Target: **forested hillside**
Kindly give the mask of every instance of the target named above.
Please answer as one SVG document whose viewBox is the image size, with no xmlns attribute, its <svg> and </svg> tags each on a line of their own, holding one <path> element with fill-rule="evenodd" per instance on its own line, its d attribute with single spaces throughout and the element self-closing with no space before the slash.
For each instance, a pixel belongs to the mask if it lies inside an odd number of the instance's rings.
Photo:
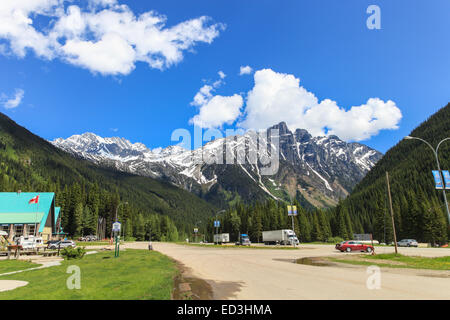
<svg viewBox="0 0 450 320">
<path fill-rule="evenodd" d="M 215 210 L 213 206 L 189 192 L 164 182 L 145 177 L 141 177 L 98 167 L 85 160 L 77 159 L 18 125 L 5 115 L 0 113 L 0 191 L 14 192 L 18 190 L 39 192 L 56 191 L 56 205 L 62 207 L 63 229 L 73 236 L 95 233 L 99 216 L 106 225 L 106 236 L 109 235 L 116 208 L 119 202 L 128 202 L 128 205 L 120 205 L 119 218 L 124 224 L 126 235 L 147 240 L 151 231 L 154 239 L 164 239 L 175 240 L 186 235 L 197 221 L 208 218 Z"/>
<path fill-rule="evenodd" d="M 422 142 L 414 140 L 403 140 L 388 151 L 385 155 L 356 187 L 349 197 L 339 202 L 335 208 L 325 210 L 303 207 L 295 200 L 295 204 L 299 207 L 299 213 L 295 220 L 295 230 L 301 242 L 330 240 L 331 237 L 341 237 L 345 239 L 351 239 L 355 233 L 373 233 L 374 239 L 389 243 L 393 241 L 392 226 L 387 193 L 386 171 L 389 171 L 397 238 L 414 238 L 422 242 L 446 244 L 449 237 L 448 221 L 441 190 L 436 190 L 431 170 L 436 169 L 436 162 L 432 150 Z M 291 229 L 291 218 L 287 216 L 286 203 L 271 201 L 250 205 L 236 204 L 220 217 L 222 224 L 220 232 L 230 232 L 234 240 L 239 232 L 249 233 L 252 241 L 261 240 L 261 231 L 286 228 Z M 450 136 L 450 105 L 447 105 L 414 130 L 410 135 L 424 139 L 435 146 L 443 139 Z M 446 141 L 440 147 L 439 156 L 442 169 L 450 169 L 450 141 Z M 214 231 L 210 226 L 206 233 L 212 235 Z"/>
<path fill-rule="evenodd" d="M 229 233 L 232 241 L 237 239 L 239 233 L 248 233 L 252 242 L 262 242 L 262 231 L 282 229 L 292 229 L 292 222 L 291 217 L 287 215 L 287 210 L 286 203 L 270 199 L 262 203 L 261 202 L 250 205 L 245 205 L 240 203 L 232 207 L 219 217 L 221 223 L 220 232 L 224 232 Z M 307 210 L 301 207 L 295 199 L 294 203 L 298 209 L 298 214 L 294 219 L 294 229 L 301 242 L 322 241 L 330 240 L 333 234 L 337 234 L 339 230 L 332 230 L 336 224 L 335 218 L 329 210 L 326 211 L 322 209 Z M 211 240 L 214 232 L 212 218 L 208 225 L 207 234 Z M 344 220 L 344 224 L 348 223 Z"/>
<path fill-rule="evenodd" d="M 366 231 L 373 232 L 376 239 L 391 241 L 393 237 L 386 193 L 386 171 L 389 171 L 396 229 L 398 238 L 415 238 L 420 241 L 442 243 L 447 241 L 448 235 L 448 221 L 443 198 L 442 191 L 435 189 L 433 176 L 431 171 L 437 169 L 435 158 L 433 153 L 427 145 L 421 141 L 404 139 L 388 151 L 385 155 L 356 187 L 352 193 L 336 210 L 348 211 L 354 224 L 361 224 Z M 411 132 L 410 136 L 422 138 L 430 143 L 434 148 L 444 138 L 450 137 L 450 104 L 448 104 Z M 442 170 L 450 170 L 450 140 L 442 143 L 438 153 Z"/>
</svg>

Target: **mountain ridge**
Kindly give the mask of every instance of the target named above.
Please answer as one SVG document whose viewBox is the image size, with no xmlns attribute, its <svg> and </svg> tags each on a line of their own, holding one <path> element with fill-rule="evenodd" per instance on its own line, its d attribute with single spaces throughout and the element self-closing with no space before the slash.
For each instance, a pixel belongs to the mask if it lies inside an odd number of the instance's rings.
<svg viewBox="0 0 450 320">
<path fill-rule="evenodd" d="M 233 163 L 234 169 L 223 168 L 221 164 L 204 162 L 205 157 L 223 154 L 226 160 L 226 148 L 237 154 L 244 144 L 247 152 L 252 132 L 214 140 L 197 149 L 187 150 L 177 145 L 151 150 L 141 143 L 132 143 L 127 139 L 118 137 L 104 138 L 92 133 L 74 135 L 66 139 L 59 138 L 51 141 L 52 144 L 68 152 L 102 166 L 113 167 L 118 170 L 168 181 L 174 184 L 208 199 L 217 199 L 213 201 L 221 207 L 228 201 L 251 201 L 251 196 L 239 186 L 239 181 L 230 182 L 225 174 L 239 174 L 246 185 L 254 184 L 258 188 L 253 188 L 255 200 L 261 200 L 268 196 L 277 200 L 298 197 L 314 206 L 331 206 L 349 194 L 356 183 L 360 181 L 382 156 L 380 152 L 357 142 L 346 143 L 335 136 L 313 137 L 305 129 L 297 129 L 291 133 L 286 123 L 282 122 L 267 129 L 265 139 L 269 141 L 269 130 L 276 129 L 279 133 L 279 170 L 272 176 L 262 176 L 259 171 L 265 167 L 260 162 L 254 163 L 247 161 L 243 164 Z M 289 173 L 293 173 L 295 182 L 289 178 Z M 243 157 L 249 161 L 248 153 Z"/>
</svg>

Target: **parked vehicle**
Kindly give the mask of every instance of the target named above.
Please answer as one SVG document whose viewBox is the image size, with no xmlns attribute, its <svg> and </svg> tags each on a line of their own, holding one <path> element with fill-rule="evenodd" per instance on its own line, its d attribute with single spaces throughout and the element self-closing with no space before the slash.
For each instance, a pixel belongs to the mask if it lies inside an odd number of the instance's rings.
<svg viewBox="0 0 450 320">
<path fill-rule="evenodd" d="M 251 244 L 251 242 L 248 235 L 246 234 L 240 234 L 239 237 L 238 242 L 237 240 L 236 245 L 246 245 L 250 246 Z"/>
<path fill-rule="evenodd" d="M 85 235 L 85 240 L 88 241 L 97 241 L 97 236 L 93 235 L 87 235 L 86 237 Z"/>
<path fill-rule="evenodd" d="M 263 241 L 265 245 L 274 244 L 290 245 L 299 244 L 299 241 L 294 231 L 289 229 L 283 229 L 281 230 L 263 231 L 262 234 Z"/>
<path fill-rule="evenodd" d="M 414 239 L 403 239 L 398 242 L 397 241 L 397 246 L 402 247 L 418 247 L 418 242 Z"/>
<path fill-rule="evenodd" d="M 221 233 L 219 234 L 214 234 L 214 243 L 223 244 L 221 243 L 226 243 L 230 242 L 230 238 L 229 233 Z"/>
<path fill-rule="evenodd" d="M 338 243 L 335 245 L 335 249 L 339 250 L 340 246 L 345 243 L 345 241 L 341 241 L 343 242 Z"/>
<path fill-rule="evenodd" d="M 48 247 L 52 244 L 58 243 L 60 240 L 48 240 L 46 243 L 47 247 Z"/>
<path fill-rule="evenodd" d="M 36 237 L 32 235 L 28 236 L 21 236 L 16 239 L 16 243 L 17 245 L 21 245 L 24 250 L 34 249 L 40 247 L 44 246 L 44 243 L 42 237 Z"/>
<path fill-rule="evenodd" d="M 53 243 L 48 245 L 48 249 L 56 249 L 61 248 L 61 249 L 66 247 L 70 247 L 74 248 L 76 245 L 74 241 L 70 240 L 61 240 L 63 241 L 59 241 L 55 243 Z"/>
<path fill-rule="evenodd" d="M 97 237 L 94 235 L 86 235 L 88 236 L 83 236 L 78 238 L 77 240 L 80 241 L 97 241 Z"/>
<path fill-rule="evenodd" d="M 374 249 L 375 248 L 371 245 L 362 243 L 363 242 L 350 240 L 351 241 L 346 241 L 340 244 L 340 246 L 336 248 L 342 252 L 346 252 L 359 251 L 371 253 Z"/>
</svg>

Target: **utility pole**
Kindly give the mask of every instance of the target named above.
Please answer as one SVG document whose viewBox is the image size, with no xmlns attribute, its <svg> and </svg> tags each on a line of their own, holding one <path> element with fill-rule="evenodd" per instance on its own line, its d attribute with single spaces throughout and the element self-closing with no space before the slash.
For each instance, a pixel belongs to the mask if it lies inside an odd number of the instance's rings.
<svg viewBox="0 0 450 320">
<path fill-rule="evenodd" d="M 391 215 L 392 221 L 393 232 L 395 248 L 395 252 L 396 254 L 398 253 L 397 242 L 395 226 L 394 219 L 394 214 L 392 204 L 391 194 L 390 190 L 389 175 L 387 170 L 386 172 L 386 177 L 388 192 L 389 202 Z"/>
</svg>

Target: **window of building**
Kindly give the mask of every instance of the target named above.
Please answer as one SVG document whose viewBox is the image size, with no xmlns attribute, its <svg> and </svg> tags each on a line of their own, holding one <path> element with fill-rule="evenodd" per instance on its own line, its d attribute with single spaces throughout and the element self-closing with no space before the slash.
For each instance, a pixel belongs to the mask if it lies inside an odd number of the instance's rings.
<svg viewBox="0 0 450 320">
<path fill-rule="evenodd" d="M 23 235 L 23 225 L 16 225 L 15 224 L 14 229 L 15 236 L 19 236 Z"/>
<path fill-rule="evenodd" d="M 9 235 L 9 225 L 5 224 L 4 225 L 0 225 L 0 230 L 8 233 Z"/>
<path fill-rule="evenodd" d="M 35 233 L 35 225 L 33 224 L 29 224 L 28 227 L 28 235 L 34 235 Z"/>
</svg>

